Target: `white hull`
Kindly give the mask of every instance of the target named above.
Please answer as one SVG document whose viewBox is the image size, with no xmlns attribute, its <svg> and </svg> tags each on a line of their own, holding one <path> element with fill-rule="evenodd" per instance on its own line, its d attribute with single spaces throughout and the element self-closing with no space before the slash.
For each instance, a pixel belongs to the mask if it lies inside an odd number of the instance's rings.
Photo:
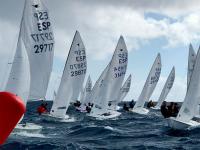
<svg viewBox="0 0 200 150">
<path fill-rule="evenodd" d="M 149 112 L 149 110 L 145 108 L 135 108 L 128 110 L 134 113 L 145 115 L 147 115 Z"/>
<path fill-rule="evenodd" d="M 32 123 L 27 123 L 25 124 L 19 124 L 15 127 L 14 131 L 18 132 L 23 131 L 34 133 L 36 132 L 40 132 L 41 131 L 43 127 L 39 125 Z"/>
<path fill-rule="evenodd" d="M 156 110 L 160 110 L 160 107 L 151 107 L 151 109 Z"/>
<path fill-rule="evenodd" d="M 195 128 L 200 126 L 200 123 L 195 121 L 191 120 L 187 122 L 185 122 L 175 119 L 177 118 L 171 117 L 167 119 L 168 126 L 174 129 L 179 130 L 184 130 L 192 128 Z"/>
<path fill-rule="evenodd" d="M 71 117 L 67 115 L 64 116 L 66 117 L 56 117 L 50 114 L 43 114 L 44 117 L 45 115 L 45 119 L 49 121 L 54 121 L 58 122 L 56 121 L 61 122 L 75 122 L 75 121 L 74 117 Z"/>
<path fill-rule="evenodd" d="M 100 120 L 103 120 L 115 118 L 121 115 L 121 113 L 116 111 L 110 110 L 109 111 L 101 113 L 90 113 L 88 116 L 96 118 Z"/>
</svg>

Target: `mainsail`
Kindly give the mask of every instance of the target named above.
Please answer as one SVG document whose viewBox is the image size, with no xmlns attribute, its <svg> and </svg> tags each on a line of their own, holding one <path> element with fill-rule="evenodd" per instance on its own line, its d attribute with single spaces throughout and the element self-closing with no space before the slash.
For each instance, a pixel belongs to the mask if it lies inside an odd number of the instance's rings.
<svg viewBox="0 0 200 150">
<path fill-rule="evenodd" d="M 162 103 L 166 98 L 173 85 L 175 78 L 175 68 L 173 67 L 169 75 L 163 88 L 160 96 L 158 100 L 158 102 L 156 106 L 157 108 L 161 108 L 160 107 Z"/>
<path fill-rule="evenodd" d="M 89 103 L 89 97 L 91 93 L 92 87 L 92 82 L 90 76 L 89 76 L 86 83 L 85 88 L 84 87 L 81 93 L 80 100 L 81 104 L 84 104 L 82 105 L 87 104 Z"/>
<path fill-rule="evenodd" d="M 161 70 L 161 58 L 160 54 L 158 54 L 151 69 L 144 86 L 142 91 L 134 107 L 135 108 L 143 108 L 146 100 L 147 101 L 148 101 L 152 94 L 156 86 L 160 76 Z"/>
<path fill-rule="evenodd" d="M 111 61 L 109 65 L 109 67 L 105 75 L 104 81 L 103 81 L 101 89 L 99 93 L 99 97 L 98 100 L 100 103 L 100 107 L 104 110 L 108 108 L 108 102 L 111 101 L 116 101 L 118 97 L 118 94 L 122 85 L 126 71 L 128 59 L 128 52 L 126 47 L 125 42 L 122 36 L 121 36 L 119 40 L 116 48 Z"/>
<path fill-rule="evenodd" d="M 78 31 L 76 31 L 70 50 L 67 59 L 62 76 L 60 84 L 58 89 L 57 94 L 50 112 L 52 116 L 64 118 L 70 102 L 71 101 L 78 98 L 80 92 L 82 87 L 83 82 L 85 77 L 87 66 L 86 56 L 85 47 L 83 43 L 80 35 Z"/>
<path fill-rule="evenodd" d="M 190 44 L 189 47 L 188 63 L 188 67 L 187 78 L 187 86 L 188 88 L 191 78 L 193 72 L 196 59 L 196 54 L 193 48 L 192 44 Z"/>
<path fill-rule="evenodd" d="M 198 105 L 200 101 L 200 68 L 200 47 L 199 49 L 196 57 L 196 61 L 195 63 L 193 72 L 191 76 L 190 82 L 188 88 L 184 101 L 180 110 L 177 117 L 177 120 L 181 120 L 182 121 L 187 122 L 195 116 L 198 108 Z"/>
<path fill-rule="evenodd" d="M 25 3 L 24 13 L 22 18 L 21 29 L 21 36 L 25 46 L 28 55 L 30 66 L 30 90 L 29 99 L 43 99 L 45 98 L 49 80 L 52 69 L 54 52 L 54 38 L 52 30 L 52 25 L 47 7 L 44 5 L 43 1 L 39 0 L 26 0 Z"/>
</svg>

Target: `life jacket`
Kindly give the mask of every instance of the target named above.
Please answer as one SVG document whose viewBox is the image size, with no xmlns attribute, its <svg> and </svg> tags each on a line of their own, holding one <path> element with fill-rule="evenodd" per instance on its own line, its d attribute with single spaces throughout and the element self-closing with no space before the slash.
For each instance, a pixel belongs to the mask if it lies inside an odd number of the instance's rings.
<svg viewBox="0 0 200 150">
<path fill-rule="evenodd" d="M 37 109 L 37 112 L 40 114 L 45 113 L 47 111 L 43 106 L 39 106 Z"/>
</svg>

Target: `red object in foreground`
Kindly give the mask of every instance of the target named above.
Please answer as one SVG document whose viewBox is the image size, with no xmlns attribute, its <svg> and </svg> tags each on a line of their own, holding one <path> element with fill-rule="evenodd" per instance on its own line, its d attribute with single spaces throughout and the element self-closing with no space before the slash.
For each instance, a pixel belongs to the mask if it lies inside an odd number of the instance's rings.
<svg viewBox="0 0 200 150">
<path fill-rule="evenodd" d="M 13 130 L 20 119 L 25 112 L 26 110 L 25 106 L 22 100 L 17 96 L 9 92 L 0 92 L 0 145 L 2 145 L 6 140 L 12 131 Z"/>
<path fill-rule="evenodd" d="M 39 106 L 37 110 L 38 113 L 41 114 L 47 112 L 47 111 L 44 107 L 40 106 Z"/>
</svg>

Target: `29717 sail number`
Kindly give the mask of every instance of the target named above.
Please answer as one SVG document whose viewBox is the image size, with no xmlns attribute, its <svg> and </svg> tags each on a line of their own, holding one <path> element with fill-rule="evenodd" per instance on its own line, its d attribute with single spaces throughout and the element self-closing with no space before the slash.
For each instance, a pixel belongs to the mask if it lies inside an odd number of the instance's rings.
<svg viewBox="0 0 200 150">
<path fill-rule="evenodd" d="M 46 44 L 34 45 L 35 53 L 41 53 L 49 51 L 52 51 L 53 49 L 54 43 L 48 43 L 50 44 Z"/>
</svg>

